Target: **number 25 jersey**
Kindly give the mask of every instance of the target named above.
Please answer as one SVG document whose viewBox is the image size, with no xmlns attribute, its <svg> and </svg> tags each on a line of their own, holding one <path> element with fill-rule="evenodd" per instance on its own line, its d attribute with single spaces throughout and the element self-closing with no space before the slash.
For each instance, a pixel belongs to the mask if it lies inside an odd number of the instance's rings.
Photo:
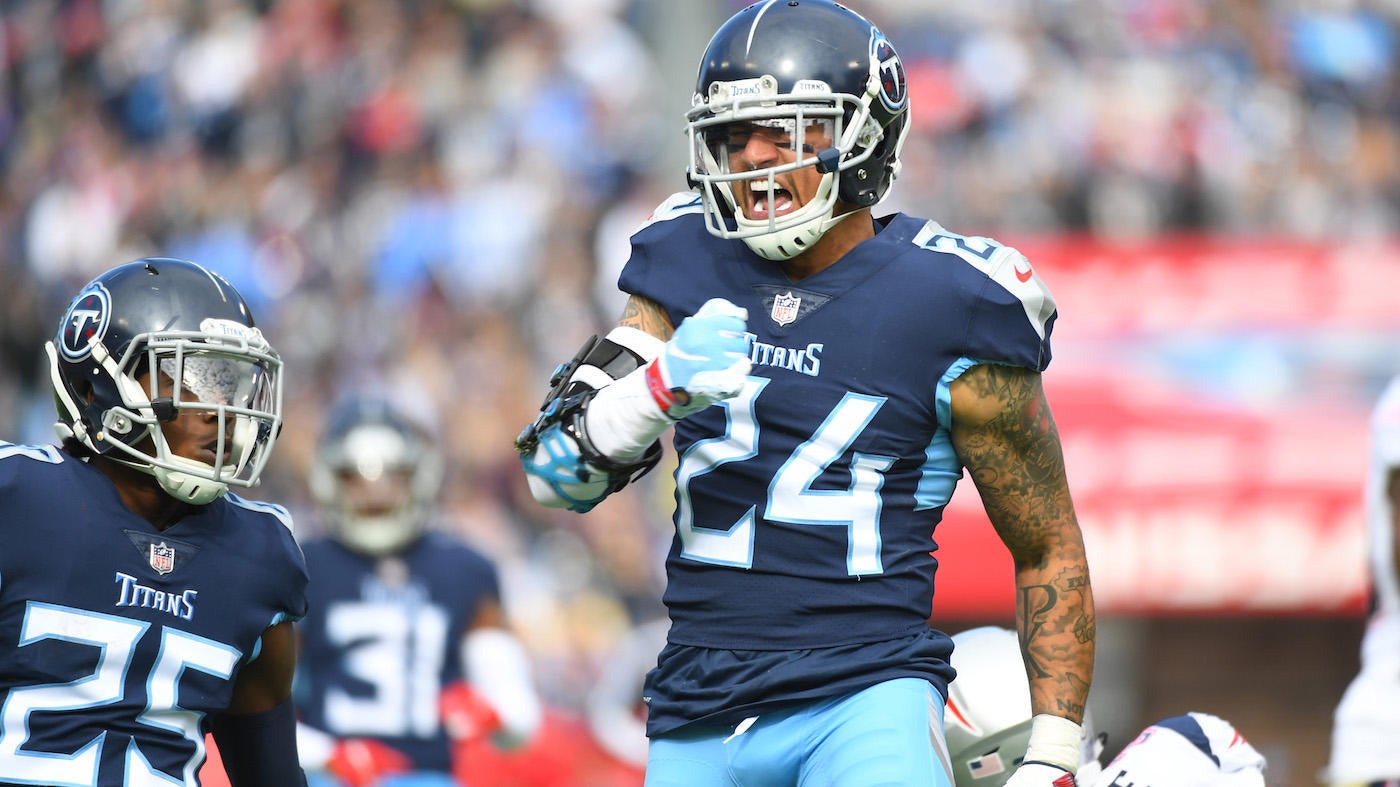
<svg viewBox="0 0 1400 787">
<path fill-rule="evenodd" d="M 206 716 L 226 709 L 241 668 L 256 657 L 263 632 L 270 626 L 305 615 L 307 572 L 284 509 L 227 495 L 193 511 L 163 532 L 125 508 L 113 483 L 96 468 L 50 446 L 21 446 L 0 442 L 0 729 L 0 782 L 52 785 L 192 785 L 203 758 Z"/>
</svg>

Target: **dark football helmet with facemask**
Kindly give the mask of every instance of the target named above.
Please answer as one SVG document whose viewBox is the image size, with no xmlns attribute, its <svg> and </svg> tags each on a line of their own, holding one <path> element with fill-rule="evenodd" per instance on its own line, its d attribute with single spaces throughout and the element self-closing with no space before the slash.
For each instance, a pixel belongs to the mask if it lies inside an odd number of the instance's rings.
<svg viewBox="0 0 1400 787">
<path fill-rule="evenodd" d="M 715 33 L 702 59 L 692 106 L 687 115 L 691 154 L 687 176 L 702 192 L 709 232 L 721 237 L 742 239 L 756 253 L 771 260 L 789 259 L 803 252 L 851 210 L 873 206 L 883 199 L 900 168 L 900 154 L 909 126 L 909 104 L 903 64 L 888 40 L 875 26 L 855 12 L 828 0 L 763 0 L 737 13 Z M 744 216 L 734 189 L 766 191 L 767 205 L 776 204 L 781 190 L 775 176 L 813 165 L 824 174 L 817 194 L 797 211 L 757 220 Z M 731 157 L 745 141 L 742 127 L 762 127 L 779 132 L 796 155 L 793 162 L 735 172 Z"/>
<path fill-rule="evenodd" d="M 54 427 L 63 441 L 154 476 L 168 495 L 199 506 L 215 500 L 231 486 L 254 487 L 267 461 L 281 424 L 281 360 L 256 325 L 242 296 L 224 278 L 193 262 L 166 258 L 148 258 L 118 266 L 91 281 L 71 302 L 53 340 L 46 345 L 59 420 Z M 181 456 L 172 452 L 160 427 L 187 412 L 217 420 L 217 436 L 207 448 L 208 462 Z"/>
<path fill-rule="evenodd" d="M 335 406 L 328 417 L 310 474 L 310 486 L 315 499 L 327 515 L 331 535 L 352 550 L 375 557 L 396 554 L 408 546 L 426 529 L 431 507 L 435 504 L 444 476 L 443 457 L 426 432 L 387 399 L 370 396 L 351 396 Z"/>
</svg>

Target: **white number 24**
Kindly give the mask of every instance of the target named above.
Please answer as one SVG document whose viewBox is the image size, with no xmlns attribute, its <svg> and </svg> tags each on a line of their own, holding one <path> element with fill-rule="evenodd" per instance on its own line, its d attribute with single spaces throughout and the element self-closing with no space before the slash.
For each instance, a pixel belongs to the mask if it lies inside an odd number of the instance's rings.
<svg viewBox="0 0 1400 787">
<path fill-rule="evenodd" d="M 802 525 L 843 527 L 847 529 L 847 574 L 854 576 L 883 573 L 880 530 L 881 496 L 884 474 L 896 461 L 891 457 L 856 453 L 850 466 L 851 484 L 845 489 L 813 489 L 816 480 L 848 450 L 885 402 L 884 398 L 847 393 L 810 437 L 789 456 L 769 485 L 764 516 L 768 520 Z M 678 528 L 684 557 L 703 562 L 749 568 L 753 563 L 756 506 L 751 506 L 739 519 L 725 528 L 697 524 L 690 492 L 691 482 L 723 464 L 748 460 L 756 456 L 760 429 L 754 413 L 754 403 L 770 381 L 751 377 L 740 395 L 721 403 L 728 413 L 725 435 L 695 442 L 680 458 L 677 474 L 678 500 Z"/>
</svg>

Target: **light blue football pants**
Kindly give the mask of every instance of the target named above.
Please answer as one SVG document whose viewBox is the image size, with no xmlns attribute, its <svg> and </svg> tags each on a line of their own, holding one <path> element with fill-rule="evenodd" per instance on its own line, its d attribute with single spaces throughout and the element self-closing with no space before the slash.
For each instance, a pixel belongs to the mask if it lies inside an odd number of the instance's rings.
<svg viewBox="0 0 1400 787">
<path fill-rule="evenodd" d="M 651 739 L 645 784 L 652 787 L 954 787 L 942 726 L 944 701 L 928 681 L 906 677 L 881 683 L 854 694 L 821 700 L 765 714 L 732 727 L 694 725 Z"/>
</svg>

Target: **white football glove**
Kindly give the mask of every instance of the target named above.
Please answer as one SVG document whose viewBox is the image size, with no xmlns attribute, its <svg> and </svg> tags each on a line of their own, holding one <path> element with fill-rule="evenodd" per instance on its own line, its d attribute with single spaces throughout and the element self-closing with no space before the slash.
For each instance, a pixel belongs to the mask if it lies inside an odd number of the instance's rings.
<svg viewBox="0 0 1400 787">
<path fill-rule="evenodd" d="M 1003 787 L 1076 787 L 1077 783 L 1074 774 L 1059 767 L 1038 763 L 1028 763 L 1019 767 Z"/>
<path fill-rule="evenodd" d="M 678 420 L 720 401 L 731 398 L 742 390 L 751 367 L 748 355 L 749 343 L 746 334 L 747 310 L 723 299 L 709 299 L 694 315 L 683 320 L 661 354 L 649 364 L 646 375 L 648 386 L 654 401 L 669 418 Z"/>
</svg>

